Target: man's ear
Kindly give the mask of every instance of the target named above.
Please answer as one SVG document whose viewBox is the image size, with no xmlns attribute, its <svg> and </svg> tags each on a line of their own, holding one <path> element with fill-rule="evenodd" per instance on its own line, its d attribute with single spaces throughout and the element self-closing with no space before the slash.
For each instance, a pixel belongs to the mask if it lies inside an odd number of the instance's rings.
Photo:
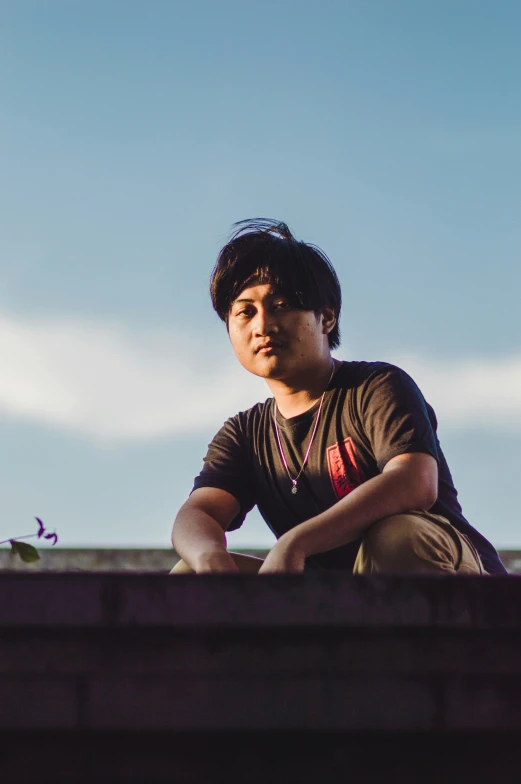
<svg viewBox="0 0 521 784">
<path fill-rule="evenodd" d="M 329 334 L 333 329 L 337 322 L 336 316 L 333 308 L 328 307 L 323 309 L 322 314 L 322 322 L 323 334 Z"/>
</svg>

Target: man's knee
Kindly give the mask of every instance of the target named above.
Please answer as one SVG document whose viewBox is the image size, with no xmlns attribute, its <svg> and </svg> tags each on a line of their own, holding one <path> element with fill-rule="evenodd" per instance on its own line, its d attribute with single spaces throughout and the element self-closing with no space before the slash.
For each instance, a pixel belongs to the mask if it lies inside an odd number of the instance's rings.
<svg viewBox="0 0 521 784">
<path fill-rule="evenodd" d="M 389 516 L 374 523 L 367 531 L 363 539 L 355 566 L 354 573 L 365 573 L 378 572 L 400 574 L 416 574 L 440 572 L 455 573 L 461 555 L 456 539 L 434 523 L 422 517 L 420 513 L 413 512 Z"/>
</svg>

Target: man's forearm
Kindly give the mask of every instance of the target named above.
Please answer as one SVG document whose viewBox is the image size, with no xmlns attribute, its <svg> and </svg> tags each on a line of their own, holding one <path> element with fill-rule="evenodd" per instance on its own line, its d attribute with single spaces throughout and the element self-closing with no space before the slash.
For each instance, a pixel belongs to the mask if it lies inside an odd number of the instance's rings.
<svg viewBox="0 0 521 784">
<path fill-rule="evenodd" d="M 229 566 L 231 571 L 235 571 L 236 567 L 231 556 L 227 553 L 225 532 L 216 520 L 205 512 L 197 508 L 183 507 L 179 512 L 175 520 L 172 533 L 172 544 L 181 558 L 195 571 L 212 571 L 214 566 Z"/>
<path fill-rule="evenodd" d="M 297 548 L 307 556 L 328 551 L 349 543 L 361 537 L 366 529 L 374 522 L 387 516 L 425 507 L 422 493 L 416 494 L 410 478 L 406 473 L 388 472 L 372 478 L 355 489 L 351 493 L 324 512 L 302 523 L 283 535 L 279 541 L 280 546 L 285 539 L 288 546 Z"/>
</svg>

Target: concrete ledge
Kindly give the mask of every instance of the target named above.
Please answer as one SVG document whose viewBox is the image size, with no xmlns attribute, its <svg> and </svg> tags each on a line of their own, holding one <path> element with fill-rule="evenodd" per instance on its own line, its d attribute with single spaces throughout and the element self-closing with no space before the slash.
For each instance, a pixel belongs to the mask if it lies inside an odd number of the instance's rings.
<svg viewBox="0 0 521 784">
<path fill-rule="evenodd" d="M 102 571 L 168 573 L 179 560 L 177 553 L 171 548 L 77 548 L 39 547 L 40 559 L 32 563 L 26 564 L 17 556 L 12 554 L 9 548 L 0 546 L 0 571 L 5 570 L 32 573 L 51 571 L 56 572 L 83 572 Z M 514 574 L 521 574 L 521 550 L 500 550 L 499 554 L 508 572 Z M 269 550 L 256 548 L 239 548 L 235 551 L 264 558 Z"/>
</svg>

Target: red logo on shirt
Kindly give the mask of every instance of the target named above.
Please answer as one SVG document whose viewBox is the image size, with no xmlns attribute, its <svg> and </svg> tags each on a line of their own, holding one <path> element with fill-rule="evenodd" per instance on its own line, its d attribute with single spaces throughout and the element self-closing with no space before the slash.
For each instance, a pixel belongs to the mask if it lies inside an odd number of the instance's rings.
<svg viewBox="0 0 521 784">
<path fill-rule="evenodd" d="M 337 499 L 344 497 L 361 484 L 360 476 L 356 461 L 356 449 L 351 436 L 343 441 L 327 448 L 328 469 L 333 488 Z"/>
</svg>

